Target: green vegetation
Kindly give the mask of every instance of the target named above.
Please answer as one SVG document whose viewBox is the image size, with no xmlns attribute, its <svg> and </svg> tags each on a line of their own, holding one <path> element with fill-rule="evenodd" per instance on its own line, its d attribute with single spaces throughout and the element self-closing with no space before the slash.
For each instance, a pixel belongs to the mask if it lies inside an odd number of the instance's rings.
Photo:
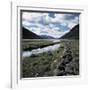
<svg viewBox="0 0 90 90">
<path fill-rule="evenodd" d="M 65 47 L 64 52 L 62 56 L 58 62 L 55 69 L 54 70 L 54 75 L 57 76 L 63 76 L 67 75 L 65 76 L 70 75 L 79 75 L 79 42 L 75 40 L 73 41 L 69 40 L 71 41 L 66 41 L 62 42 Z"/>
<path fill-rule="evenodd" d="M 22 40 L 22 49 L 25 50 L 30 50 L 38 48 L 41 48 L 52 45 L 59 43 L 60 42 L 52 42 L 52 40 L 48 40 L 50 41 L 43 39 L 44 40 L 40 39 L 42 40 L 38 39 L 27 39 L 25 40 L 26 39 Z"/>
<path fill-rule="evenodd" d="M 73 64 L 78 64 L 75 66 L 78 66 L 77 70 L 78 68 L 79 70 L 79 45 L 79 41 L 77 40 L 62 40 L 59 42 L 57 43 L 60 43 L 60 48 L 59 46 L 58 50 L 53 51 L 49 51 L 45 53 L 42 53 L 37 55 L 33 55 L 29 57 L 24 57 L 22 61 L 22 77 L 26 78 L 29 77 L 45 77 L 43 76 L 47 77 L 50 76 L 54 76 L 54 71 L 57 65 L 60 61 L 62 56 L 63 56 L 64 51 L 66 48 L 70 48 L 72 50 L 73 56 L 73 60 L 75 63 Z M 39 47 L 44 45 L 48 45 L 47 46 L 53 43 L 51 42 L 53 41 L 42 40 L 44 41 L 40 40 L 26 40 L 24 41 L 23 39 L 22 43 L 23 43 L 22 47 L 23 49 L 30 48 L 34 48 Z M 78 73 L 79 71 L 78 69 Z"/>
</svg>

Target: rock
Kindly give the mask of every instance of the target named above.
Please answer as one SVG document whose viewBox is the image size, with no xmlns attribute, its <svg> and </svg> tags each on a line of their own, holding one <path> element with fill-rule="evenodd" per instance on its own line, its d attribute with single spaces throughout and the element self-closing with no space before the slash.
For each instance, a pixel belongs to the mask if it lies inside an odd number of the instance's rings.
<svg viewBox="0 0 90 90">
<path fill-rule="evenodd" d="M 66 55 L 71 55 L 72 53 L 72 51 L 68 50 L 67 49 L 64 53 L 64 57 Z"/>
<path fill-rule="evenodd" d="M 67 55 L 64 55 L 63 58 L 63 63 L 66 64 L 72 61 L 73 58 L 71 54 Z"/>
<path fill-rule="evenodd" d="M 60 62 L 57 64 L 56 69 L 54 70 L 54 75 L 56 75 L 56 76 L 63 76 L 63 75 L 74 75 L 77 74 L 75 69 L 76 66 L 72 64 L 73 56 L 72 56 L 72 52 L 69 47 L 69 48 L 64 51 L 64 55 L 60 58 L 60 60 L 59 60 Z M 72 64 L 72 65 L 71 65 Z M 75 66 L 75 67 L 74 66 Z"/>
<path fill-rule="evenodd" d="M 79 63 L 78 65 L 79 61 L 78 63 L 73 60 L 73 61 L 66 65 L 65 72 L 67 72 L 67 74 L 78 75 L 79 75 Z"/>
<path fill-rule="evenodd" d="M 57 69 L 54 70 L 54 75 L 57 76 L 61 76 L 65 75 L 65 71 Z"/>
</svg>

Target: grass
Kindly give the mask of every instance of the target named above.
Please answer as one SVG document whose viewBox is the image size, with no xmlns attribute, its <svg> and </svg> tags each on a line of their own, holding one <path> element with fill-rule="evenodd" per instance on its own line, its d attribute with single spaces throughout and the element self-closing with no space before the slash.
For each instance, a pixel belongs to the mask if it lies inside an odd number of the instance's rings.
<svg viewBox="0 0 90 90">
<path fill-rule="evenodd" d="M 50 45 L 54 45 L 55 44 L 60 42 L 52 42 L 50 39 L 49 41 L 44 39 L 43 40 L 37 39 L 27 39 L 25 40 L 26 39 L 22 40 L 22 49 L 26 51 L 26 50 L 30 50 L 38 48 L 42 48 Z"/>
<path fill-rule="evenodd" d="M 43 76 L 47 77 L 50 76 L 54 76 L 53 72 L 56 67 L 57 63 L 60 62 L 60 58 L 63 54 L 65 48 L 71 48 L 71 49 L 73 53 L 73 55 L 75 62 L 77 62 L 78 65 L 79 63 L 79 41 L 77 40 L 62 40 L 59 42 L 61 47 L 58 48 L 58 50 L 53 51 L 36 55 L 30 56 L 32 57 L 27 57 L 23 58 L 22 63 L 22 77 L 26 78 L 31 77 L 45 77 Z M 50 41 L 42 40 L 44 41 L 40 40 L 31 40 L 33 41 L 28 40 L 26 41 L 22 41 L 23 43 L 22 47 L 24 48 L 22 49 L 30 47 L 31 48 L 37 47 L 40 46 L 38 47 L 45 45 L 49 45 L 53 42 L 52 41 L 48 42 Z"/>
</svg>

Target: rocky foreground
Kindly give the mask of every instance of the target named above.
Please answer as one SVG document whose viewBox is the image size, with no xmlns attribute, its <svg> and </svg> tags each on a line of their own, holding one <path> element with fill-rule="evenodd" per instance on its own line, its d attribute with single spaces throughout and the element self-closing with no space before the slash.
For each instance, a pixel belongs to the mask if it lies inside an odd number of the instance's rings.
<svg viewBox="0 0 90 90">
<path fill-rule="evenodd" d="M 63 55 L 59 60 L 59 62 L 58 62 L 54 71 L 54 75 L 56 76 L 60 76 L 71 75 L 79 75 L 79 61 L 74 59 L 73 57 L 73 53 L 70 48 L 66 48 L 64 51 Z"/>
</svg>

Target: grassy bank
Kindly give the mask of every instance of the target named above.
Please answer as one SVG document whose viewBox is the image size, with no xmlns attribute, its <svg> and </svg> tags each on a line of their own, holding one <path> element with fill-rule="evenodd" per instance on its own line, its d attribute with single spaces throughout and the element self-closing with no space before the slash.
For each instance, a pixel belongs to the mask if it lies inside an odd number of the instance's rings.
<svg viewBox="0 0 90 90">
<path fill-rule="evenodd" d="M 28 40 L 27 38 L 26 40 L 22 40 L 22 49 L 25 51 L 34 49 L 41 48 L 52 45 L 59 43 L 60 42 L 53 42 L 51 39 L 50 41 L 43 39 L 44 40 L 36 39 L 32 39 L 34 40 L 30 39 Z"/>
<path fill-rule="evenodd" d="M 58 63 L 59 61 L 60 63 L 60 59 L 63 54 L 65 49 L 68 48 L 70 48 L 72 50 L 73 54 L 73 58 L 76 63 L 77 61 L 78 66 L 79 64 L 79 44 L 78 40 L 63 40 L 59 42 L 61 47 L 57 48 L 59 49 L 54 51 L 49 51 L 49 52 L 36 55 L 34 55 L 30 57 L 23 58 L 22 63 L 22 77 L 39 77 L 50 76 L 54 76 L 54 75 L 53 73 Z M 23 47 L 22 45 L 23 49 L 27 47 L 28 49 L 28 47 L 32 48 L 39 47 L 45 45 L 49 45 L 53 42 L 52 41 L 48 41 L 44 40 L 43 41 L 41 40 L 37 41 L 39 40 L 34 40 L 30 41 L 28 40 L 26 41 L 22 41 L 23 45 Z"/>
</svg>

